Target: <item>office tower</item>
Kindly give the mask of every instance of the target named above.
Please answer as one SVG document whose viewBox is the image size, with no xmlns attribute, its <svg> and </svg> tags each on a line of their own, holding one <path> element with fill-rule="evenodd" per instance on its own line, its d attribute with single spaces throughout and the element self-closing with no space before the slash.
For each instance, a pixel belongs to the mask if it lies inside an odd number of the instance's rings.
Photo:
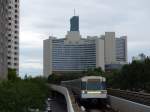
<svg viewBox="0 0 150 112">
<path fill-rule="evenodd" d="M 7 32 L 7 24 L 6 26 L 7 22 L 7 4 L 8 6 L 7 2 L 9 1 L 5 0 L 0 0 L 0 80 L 2 79 L 6 79 L 7 75 L 7 34 L 6 36 Z"/>
<path fill-rule="evenodd" d="M 79 31 L 79 16 L 73 16 L 70 20 L 70 31 Z"/>
<path fill-rule="evenodd" d="M 105 51 L 104 49 L 105 53 L 105 64 L 111 64 L 116 62 L 116 52 L 115 37 L 115 32 L 105 32 L 104 40 L 105 44 Z"/>
<path fill-rule="evenodd" d="M 8 0 L 8 11 L 7 15 L 8 17 L 8 21 L 7 26 L 8 24 L 8 30 L 7 34 L 8 38 L 8 68 L 15 69 L 16 69 L 18 75 L 19 73 L 19 0 Z"/>
<path fill-rule="evenodd" d="M 127 36 L 123 36 L 119 38 L 116 38 L 116 61 L 119 62 L 127 62 Z"/>
</svg>

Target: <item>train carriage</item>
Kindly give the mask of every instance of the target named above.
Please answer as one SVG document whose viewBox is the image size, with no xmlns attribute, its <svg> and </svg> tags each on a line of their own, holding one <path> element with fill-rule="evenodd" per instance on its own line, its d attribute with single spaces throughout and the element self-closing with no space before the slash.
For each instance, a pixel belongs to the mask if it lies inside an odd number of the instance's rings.
<svg viewBox="0 0 150 112">
<path fill-rule="evenodd" d="M 99 76 L 86 76 L 84 77 L 83 77 L 79 79 L 72 80 L 66 81 L 62 81 L 61 84 L 62 86 L 66 86 L 66 87 L 71 89 L 75 95 L 76 94 L 80 99 L 107 99 L 106 81 L 107 80 L 103 77 Z"/>
</svg>

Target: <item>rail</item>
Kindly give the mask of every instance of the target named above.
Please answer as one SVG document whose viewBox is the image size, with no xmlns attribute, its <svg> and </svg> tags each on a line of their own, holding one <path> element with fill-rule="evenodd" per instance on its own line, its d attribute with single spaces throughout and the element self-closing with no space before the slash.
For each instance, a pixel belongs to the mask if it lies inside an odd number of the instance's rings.
<svg viewBox="0 0 150 112">
<path fill-rule="evenodd" d="M 115 89 L 108 89 L 108 94 L 114 96 L 126 99 L 127 100 L 128 100 L 138 103 L 150 106 L 150 94 L 139 92 L 134 92 L 125 90 Z"/>
</svg>

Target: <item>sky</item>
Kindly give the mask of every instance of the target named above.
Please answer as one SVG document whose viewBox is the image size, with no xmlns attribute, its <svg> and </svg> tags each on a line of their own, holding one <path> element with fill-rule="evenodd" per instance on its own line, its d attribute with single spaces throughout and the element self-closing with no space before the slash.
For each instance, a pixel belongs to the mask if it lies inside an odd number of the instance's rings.
<svg viewBox="0 0 150 112">
<path fill-rule="evenodd" d="M 126 35 L 128 38 L 128 60 L 131 61 L 131 57 L 139 54 L 140 53 L 145 53 L 146 55 L 150 55 L 150 10 L 149 3 L 150 5 L 150 0 L 21 0 L 20 7 L 20 74 L 22 77 L 26 74 L 34 76 L 41 75 L 43 74 L 43 40 L 48 38 L 51 35 L 55 36 L 59 38 L 64 38 L 66 34 L 70 27 L 70 22 L 69 24 L 70 17 L 74 16 L 74 8 L 76 9 L 76 13 L 80 18 L 80 32 L 83 37 L 85 37 L 88 35 L 94 36 L 96 35 L 100 36 L 106 32 L 112 31 L 116 32 L 116 37 L 118 37 Z"/>
</svg>

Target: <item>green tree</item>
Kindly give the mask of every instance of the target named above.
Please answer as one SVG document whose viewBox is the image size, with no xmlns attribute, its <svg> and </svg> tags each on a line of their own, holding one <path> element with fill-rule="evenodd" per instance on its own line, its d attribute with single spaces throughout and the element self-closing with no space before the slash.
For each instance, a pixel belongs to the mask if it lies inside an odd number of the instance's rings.
<svg viewBox="0 0 150 112">
<path fill-rule="evenodd" d="M 8 80 L 15 81 L 19 79 L 19 77 L 17 77 L 16 70 L 14 69 L 10 69 L 9 67 L 8 72 Z"/>
</svg>

